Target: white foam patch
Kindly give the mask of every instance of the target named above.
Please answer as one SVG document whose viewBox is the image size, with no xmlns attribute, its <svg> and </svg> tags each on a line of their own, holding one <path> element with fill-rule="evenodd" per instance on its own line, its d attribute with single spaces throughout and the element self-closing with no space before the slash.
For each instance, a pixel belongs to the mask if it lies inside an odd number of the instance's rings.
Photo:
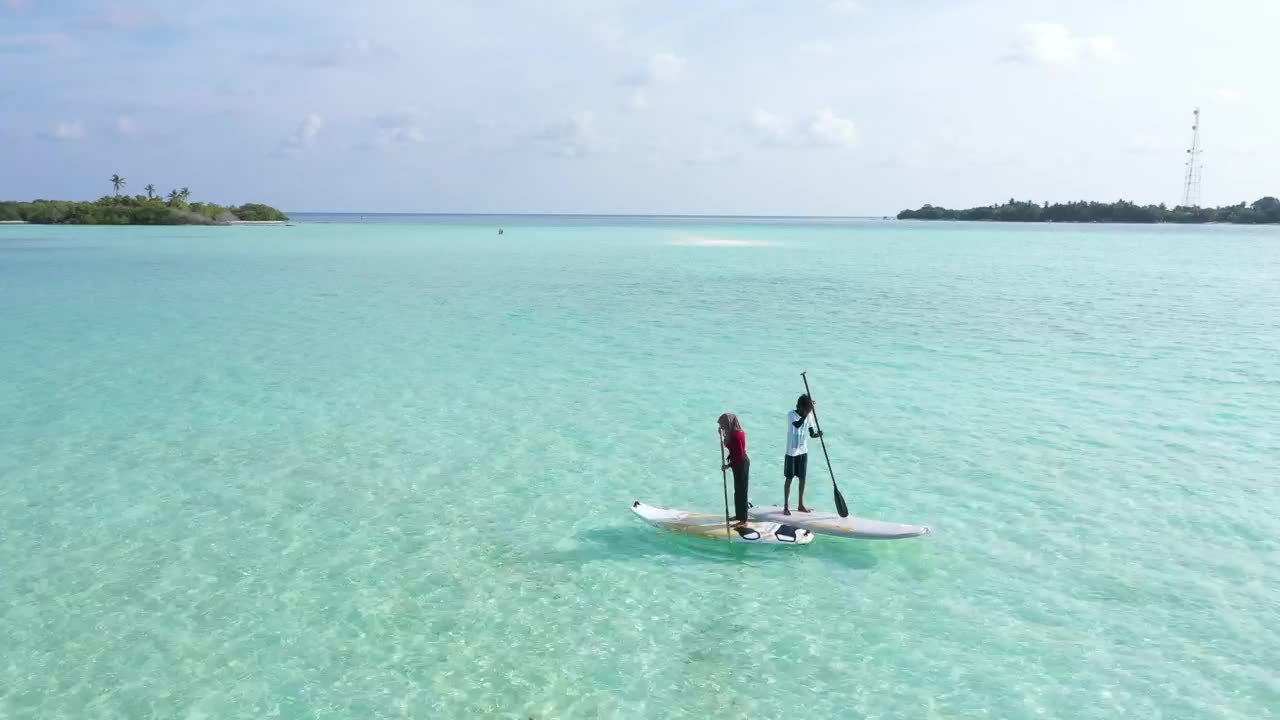
<svg viewBox="0 0 1280 720">
<path fill-rule="evenodd" d="M 764 240 L 719 237 L 699 235 L 680 235 L 667 243 L 671 245 L 690 246 L 769 246 L 777 244 L 770 241 Z"/>
</svg>

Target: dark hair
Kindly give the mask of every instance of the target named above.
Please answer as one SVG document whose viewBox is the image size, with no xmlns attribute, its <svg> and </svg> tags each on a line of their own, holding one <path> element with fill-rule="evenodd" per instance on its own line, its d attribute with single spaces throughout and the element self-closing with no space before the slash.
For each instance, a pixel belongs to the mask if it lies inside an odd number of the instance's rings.
<svg viewBox="0 0 1280 720">
<path fill-rule="evenodd" d="M 811 408 L 812 404 L 811 400 L 807 394 L 801 394 L 797 400 L 796 405 L 797 409 L 807 408 Z"/>
</svg>

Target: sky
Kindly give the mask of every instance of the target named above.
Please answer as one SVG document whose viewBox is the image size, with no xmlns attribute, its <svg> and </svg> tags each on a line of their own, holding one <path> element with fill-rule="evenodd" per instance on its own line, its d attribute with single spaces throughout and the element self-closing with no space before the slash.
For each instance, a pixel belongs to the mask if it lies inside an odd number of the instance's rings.
<svg viewBox="0 0 1280 720">
<path fill-rule="evenodd" d="M 288 211 L 812 215 L 885 215 L 923 204 L 972 207 L 1010 199 L 1178 202 L 1194 107 L 1202 108 L 1205 206 L 1280 195 L 1280 3 L 1275 0 L 1075 0 L 755 0 L 583 0 L 506 2 L 501 0 L 191 0 L 178 4 L 141 0 L 0 0 L 0 199 L 91 199 L 111 192 L 110 175 L 126 176 L 129 190 L 191 188 L 193 200 L 270 203 Z"/>
</svg>

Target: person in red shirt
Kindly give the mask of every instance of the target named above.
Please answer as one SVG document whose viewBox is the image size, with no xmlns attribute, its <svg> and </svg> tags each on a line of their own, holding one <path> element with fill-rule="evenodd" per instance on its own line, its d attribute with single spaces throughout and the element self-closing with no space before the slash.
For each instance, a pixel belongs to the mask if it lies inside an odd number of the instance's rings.
<svg viewBox="0 0 1280 720">
<path fill-rule="evenodd" d="M 739 527 L 744 527 L 747 523 L 749 469 L 750 464 L 746 449 L 746 436 L 736 415 L 732 413 L 724 413 L 717 419 L 724 445 L 728 452 L 727 461 L 721 470 L 732 469 L 734 479 L 734 500 L 735 514 L 733 519 Z"/>
</svg>

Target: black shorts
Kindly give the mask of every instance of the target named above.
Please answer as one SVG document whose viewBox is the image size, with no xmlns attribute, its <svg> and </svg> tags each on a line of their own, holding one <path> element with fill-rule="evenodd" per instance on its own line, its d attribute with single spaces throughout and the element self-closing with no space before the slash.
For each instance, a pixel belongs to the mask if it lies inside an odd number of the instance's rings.
<svg viewBox="0 0 1280 720">
<path fill-rule="evenodd" d="M 807 475 L 807 453 L 795 456 L 787 455 L 784 460 L 784 478 L 795 478 L 805 479 Z"/>
</svg>

